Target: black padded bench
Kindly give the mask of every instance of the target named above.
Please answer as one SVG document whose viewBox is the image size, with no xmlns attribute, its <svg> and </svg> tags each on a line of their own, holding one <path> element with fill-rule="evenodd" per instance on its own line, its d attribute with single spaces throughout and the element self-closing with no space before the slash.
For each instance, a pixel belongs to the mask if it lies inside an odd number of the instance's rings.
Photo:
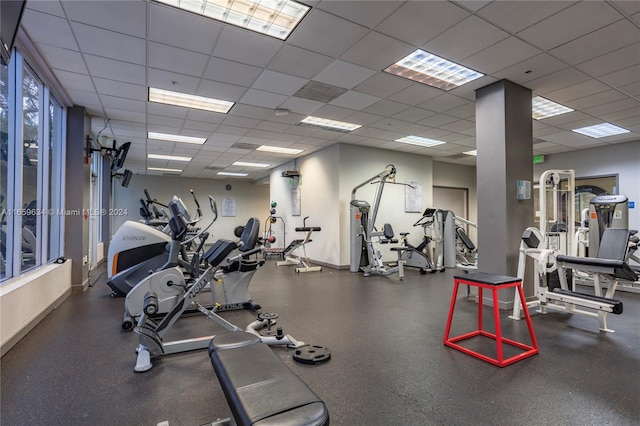
<svg viewBox="0 0 640 426">
<path fill-rule="evenodd" d="M 279 359 L 267 345 L 261 342 L 258 336 L 244 332 L 227 332 L 214 336 L 209 345 L 209 353 L 212 364 L 224 393 L 234 420 L 239 425 L 273 426 L 300 425 L 316 426 L 329 425 L 329 414 L 325 405 L 313 391 Z"/>
</svg>

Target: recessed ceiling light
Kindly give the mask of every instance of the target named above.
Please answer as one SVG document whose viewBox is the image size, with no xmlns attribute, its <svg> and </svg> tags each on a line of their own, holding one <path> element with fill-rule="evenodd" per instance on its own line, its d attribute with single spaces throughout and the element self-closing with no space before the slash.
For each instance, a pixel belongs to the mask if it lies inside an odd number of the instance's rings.
<svg viewBox="0 0 640 426">
<path fill-rule="evenodd" d="M 426 147 L 430 147 L 443 144 L 447 142 L 417 136 L 412 135 L 394 140 L 398 142 Z"/>
<path fill-rule="evenodd" d="M 291 0 L 180 0 L 156 0 L 158 1 L 188 11 L 267 35 L 284 40 L 311 8 Z"/>
<path fill-rule="evenodd" d="M 217 172 L 217 175 L 232 176 L 238 176 L 240 177 L 244 176 L 248 176 L 248 174 L 247 173 L 243 173 L 225 172 Z"/>
<path fill-rule="evenodd" d="M 280 147 L 263 145 L 256 148 L 256 150 L 268 152 L 287 154 L 298 154 L 304 151 L 300 149 L 296 149 Z"/>
<path fill-rule="evenodd" d="M 192 95 L 150 87 L 149 88 L 148 98 L 150 102 L 155 102 L 172 105 L 216 112 L 226 114 L 234 104 L 234 102 L 232 102 L 194 95 Z"/>
<path fill-rule="evenodd" d="M 270 166 L 270 164 L 259 163 L 245 162 L 239 161 L 237 161 L 232 164 L 236 166 L 254 167 L 261 168 L 265 168 Z"/>
<path fill-rule="evenodd" d="M 595 138 L 599 138 L 621 134 L 628 133 L 631 131 L 614 125 L 610 123 L 603 123 L 601 124 L 576 129 L 572 129 L 572 131 L 578 133 L 591 137 Z"/>
<path fill-rule="evenodd" d="M 152 159 L 164 160 L 173 161 L 180 161 L 187 162 L 191 161 L 192 157 L 178 156 L 169 155 L 155 154 L 149 154 L 148 153 L 147 158 Z"/>
<path fill-rule="evenodd" d="M 483 74 L 420 49 L 418 49 L 407 56 L 384 70 L 386 72 L 393 74 L 441 89 L 448 91 L 452 89 L 484 76 Z"/>
<path fill-rule="evenodd" d="M 574 111 L 574 109 L 565 106 L 542 97 L 537 96 L 532 99 L 532 106 L 533 118 L 538 120 L 562 114 Z"/>
<path fill-rule="evenodd" d="M 468 155 L 473 156 L 477 156 L 477 150 L 471 150 L 469 151 L 464 152 L 462 153 Z"/>
<path fill-rule="evenodd" d="M 152 171 L 172 172 L 177 173 L 182 173 L 183 170 L 179 169 L 167 168 L 151 167 L 147 167 L 147 170 Z"/>
<path fill-rule="evenodd" d="M 301 121 L 301 123 L 309 126 L 318 127 L 328 130 L 344 132 L 349 132 L 357 129 L 363 126 L 362 125 L 328 119 L 313 116 L 309 116 Z"/>
<path fill-rule="evenodd" d="M 161 133 L 153 132 L 148 132 L 148 139 L 162 140 L 166 141 L 196 144 L 204 144 L 206 138 L 193 137 L 178 135 Z"/>
</svg>

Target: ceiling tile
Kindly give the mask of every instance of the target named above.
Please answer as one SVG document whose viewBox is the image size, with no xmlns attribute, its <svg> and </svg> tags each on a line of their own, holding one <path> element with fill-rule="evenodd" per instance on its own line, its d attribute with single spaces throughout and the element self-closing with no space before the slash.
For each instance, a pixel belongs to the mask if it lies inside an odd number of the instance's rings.
<svg viewBox="0 0 640 426">
<path fill-rule="evenodd" d="M 414 107 L 415 108 L 410 108 L 393 115 L 392 117 L 401 120 L 413 123 L 415 123 L 428 117 L 435 115 L 436 113 L 425 109 Z"/>
<path fill-rule="evenodd" d="M 613 1 L 613 2 L 616 6 L 620 8 L 626 13 L 630 15 L 634 14 L 635 13 L 640 12 L 640 3 L 636 1 L 630 0 L 632 1 L 626 0 L 621 0 L 619 1 Z"/>
<path fill-rule="evenodd" d="M 631 45 L 582 63 L 576 66 L 579 69 L 593 76 L 601 76 L 631 66 L 635 65 L 640 63 L 640 55 L 637 53 L 640 52 L 640 41 Z"/>
<path fill-rule="evenodd" d="M 414 106 L 420 104 L 443 94 L 443 91 L 421 83 L 415 83 L 408 87 L 388 97 L 388 99 Z"/>
<path fill-rule="evenodd" d="M 470 13 L 454 4 L 447 2 L 423 1 L 417 1 L 415 2 L 406 2 L 383 22 L 376 27 L 376 31 L 390 36 L 416 46 L 422 45 L 470 15 Z"/>
<path fill-rule="evenodd" d="M 113 80 L 128 82 L 134 84 L 145 84 L 146 80 L 145 74 L 146 74 L 144 66 L 91 55 L 85 54 L 84 59 L 90 72 L 93 77 L 100 77 Z"/>
<path fill-rule="evenodd" d="M 99 99 L 98 94 L 94 91 L 85 91 L 73 89 L 65 86 L 65 90 L 75 105 L 81 105 L 87 108 L 91 108 L 95 109 L 102 110 L 102 106 Z"/>
<path fill-rule="evenodd" d="M 44 44 L 40 44 L 40 52 L 45 59 L 50 68 L 84 74 L 87 74 L 88 72 L 81 54 L 77 51 Z"/>
<path fill-rule="evenodd" d="M 349 109 L 338 106 L 332 105 L 325 105 L 316 111 L 317 116 L 319 117 L 337 120 L 344 120 L 348 117 L 354 113 L 354 111 Z M 355 124 L 361 124 L 360 122 Z M 330 133 L 331 136 L 334 133 Z"/>
<path fill-rule="evenodd" d="M 186 75 L 201 77 L 205 70 L 208 60 L 208 56 L 206 55 L 178 48 L 153 42 L 149 42 L 148 47 L 148 62 L 149 66 L 155 68 Z"/>
<path fill-rule="evenodd" d="M 345 1 L 325 0 L 316 7 L 330 13 L 369 28 L 373 28 L 400 6 L 399 2 L 390 1 L 362 0 L 356 2 L 352 1 Z"/>
<path fill-rule="evenodd" d="M 522 38 L 536 46 L 548 50 L 561 45 L 610 24 L 621 19 L 620 14 L 613 8 L 604 2 L 587 1 L 578 3 L 557 13 L 550 17 L 518 33 Z"/>
<path fill-rule="evenodd" d="M 66 89 L 77 90 L 88 92 L 95 92 L 95 88 L 89 76 L 81 74 L 60 70 L 56 70 L 55 75 L 58 80 Z"/>
<path fill-rule="evenodd" d="M 552 15 L 570 6 L 572 3 L 568 1 L 541 1 L 529 2 L 507 1 L 495 1 L 478 11 L 478 15 L 499 26 L 510 32 L 515 33 Z"/>
<path fill-rule="evenodd" d="M 438 36 L 425 45 L 424 49 L 430 52 L 454 61 L 460 61 L 508 37 L 509 34 L 479 18 L 476 16 L 471 16 Z"/>
<path fill-rule="evenodd" d="M 153 102 L 149 102 L 147 108 L 147 113 L 150 114 L 161 116 L 176 118 L 180 119 L 182 123 L 189 110 L 188 108 L 158 103 Z M 157 124 L 163 124 L 161 123 L 154 123 Z"/>
<path fill-rule="evenodd" d="M 253 84 L 262 71 L 261 68 L 215 57 L 211 57 L 204 74 L 204 78 L 225 83 L 249 87 Z"/>
<path fill-rule="evenodd" d="M 36 11 L 26 7 L 22 17 L 21 24 L 33 41 L 47 44 L 72 50 L 79 50 L 73 33 L 68 22 L 64 19 Z"/>
<path fill-rule="evenodd" d="M 375 74 L 375 71 L 346 62 L 338 60 L 336 60 L 316 75 L 313 80 L 345 88 L 350 89 L 367 79 Z"/>
<path fill-rule="evenodd" d="M 287 109 L 293 112 L 305 115 L 311 115 L 321 107 L 324 105 L 323 103 L 296 97 L 290 97 L 279 106 L 282 108 Z"/>
<path fill-rule="evenodd" d="M 605 104 L 599 105 L 589 108 L 584 108 L 583 110 L 585 113 L 597 116 L 600 116 L 613 113 L 620 111 L 631 109 L 635 109 L 640 115 L 640 102 L 637 100 L 629 98 L 623 99 Z"/>
<path fill-rule="evenodd" d="M 101 94 L 100 97 L 102 103 L 107 110 L 112 109 L 117 109 L 122 111 L 129 112 L 145 113 L 147 104 L 143 101 L 134 100 L 117 97 L 106 95 Z"/>
<path fill-rule="evenodd" d="M 580 98 L 567 102 L 567 106 L 580 110 L 582 110 L 604 104 L 621 100 L 626 98 L 625 95 L 615 90 L 608 90 Z"/>
<path fill-rule="evenodd" d="M 482 8 L 491 3 L 491 1 L 483 0 L 454 0 L 456 1 L 452 1 L 452 2 L 471 10 L 476 11 L 477 11 Z"/>
<path fill-rule="evenodd" d="M 293 95 L 310 80 L 308 80 L 277 72 L 268 70 L 264 70 L 256 80 L 252 86 L 255 89 L 263 90 L 288 96 Z"/>
<path fill-rule="evenodd" d="M 60 17 L 65 18 L 65 13 L 59 1 L 31 1 L 26 4 L 25 14 L 31 12 L 26 12 L 26 10 L 30 9 L 42 12 Z"/>
<path fill-rule="evenodd" d="M 383 98 L 415 84 L 412 81 L 396 76 L 381 72 L 378 73 L 354 87 L 356 91 Z"/>
<path fill-rule="evenodd" d="M 388 100 L 382 100 L 364 109 L 363 111 L 373 114 L 384 115 L 384 116 L 396 114 L 408 108 L 408 105 Z"/>
<path fill-rule="evenodd" d="M 267 68 L 273 70 L 300 77 L 310 79 L 332 62 L 334 58 L 287 44 L 282 48 L 269 64 Z"/>
<path fill-rule="evenodd" d="M 357 123 L 363 125 L 367 125 L 378 121 L 383 118 L 382 116 L 365 112 L 360 111 L 352 114 L 347 117 L 347 121 L 354 123 Z"/>
<path fill-rule="evenodd" d="M 611 88 L 596 79 L 590 79 L 577 84 L 576 84 L 554 91 L 547 93 L 546 97 L 551 100 L 561 103 L 608 90 Z"/>
<path fill-rule="evenodd" d="M 445 93 L 437 97 L 424 102 L 419 105 L 422 108 L 430 110 L 437 112 L 443 112 L 463 105 L 469 103 L 468 99 L 461 98 L 457 96 Z"/>
<path fill-rule="evenodd" d="M 162 5 L 153 2 L 149 2 L 149 40 L 155 42 L 205 54 L 210 54 L 217 38 L 222 27 L 222 23 L 191 13 L 175 8 Z"/>
<path fill-rule="evenodd" d="M 160 116 L 152 114 L 147 114 L 147 122 L 152 125 L 166 125 L 175 127 L 180 128 L 183 126 L 184 120 L 182 119 L 164 116 Z"/>
<path fill-rule="evenodd" d="M 240 100 L 247 90 L 245 87 L 218 82 L 211 81 L 202 79 L 201 81 L 196 94 L 200 96 L 210 97 L 227 101 L 235 102 Z"/>
<path fill-rule="evenodd" d="M 377 32 L 370 32 L 352 47 L 343 54 L 340 58 L 346 61 L 366 67 L 374 70 L 381 71 L 409 54 L 415 50 L 414 46 L 402 42 Z"/>
<path fill-rule="evenodd" d="M 133 99 L 136 100 L 146 101 L 148 91 L 146 86 L 127 83 L 111 80 L 99 78 L 94 78 L 93 81 L 99 93 L 114 96 Z"/>
<path fill-rule="evenodd" d="M 219 38 L 214 52 L 214 56 L 238 62 L 260 67 L 264 67 L 270 62 L 277 52 L 284 43 L 270 37 L 254 33 L 250 31 L 225 25 Z"/>
<path fill-rule="evenodd" d="M 640 86 L 640 67 L 639 65 L 635 65 L 609 74 L 601 76 L 600 80 L 605 82 L 617 88 L 622 88 L 631 84 L 634 83 L 638 86 Z"/>
<path fill-rule="evenodd" d="M 478 53 L 467 58 L 462 64 L 482 73 L 491 74 L 495 72 L 514 65 L 519 62 L 537 55 L 541 53 L 539 50 L 520 40 L 514 37 L 510 37 Z"/>
<path fill-rule="evenodd" d="M 186 119 L 190 121 L 197 121 L 217 124 L 222 122 L 226 115 L 224 114 L 207 111 L 195 109 L 188 109 Z M 238 106 L 235 105 L 232 110 Z"/>
<path fill-rule="evenodd" d="M 551 92 L 579 83 L 590 79 L 589 76 L 573 68 L 567 68 L 531 81 L 527 82 L 526 86 L 535 92 L 541 95 Z"/>
<path fill-rule="evenodd" d="M 241 103 L 263 107 L 275 109 L 280 107 L 283 102 L 287 100 L 287 96 L 263 91 L 254 89 L 249 89 L 242 97 L 240 100 Z"/>
<path fill-rule="evenodd" d="M 133 122 L 142 123 L 146 123 L 146 114 L 142 112 L 129 111 L 121 109 L 122 108 L 116 105 L 111 107 L 104 107 L 105 115 L 108 119 L 117 120 L 125 120 Z"/>
<path fill-rule="evenodd" d="M 145 22 L 146 5 L 142 2 L 122 1 L 114 2 L 106 1 L 65 1 L 64 6 L 65 13 L 71 20 L 95 27 L 103 28 L 108 30 L 141 38 L 145 37 L 146 27 L 140 24 Z"/>
<path fill-rule="evenodd" d="M 458 118 L 442 114 L 437 114 L 432 116 L 418 122 L 418 124 L 431 127 L 438 127 L 455 122 L 459 120 Z"/>
<path fill-rule="evenodd" d="M 568 63 L 574 65 L 597 57 L 612 51 L 626 46 L 636 41 L 640 41 L 640 33 L 637 27 L 633 25 L 630 21 L 624 19 L 605 27 L 551 50 L 550 53 Z"/>
<path fill-rule="evenodd" d="M 380 98 L 350 90 L 334 99 L 330 104 L 352 109 L 357 110 L 363 109 L 376 102 L 380 100 Z"/>
<path fill-rule="evenodd" d="M 340 18 L 318 9 L 313 9 L 299 24 L 294 33 L 289 38 L 287 43 L 326 55 L 334 57 L 338 57 L 356 42 L 362 38 L 367 32 L 366 28 Z"/>
<path fill-rule="evenodd" d="M 200 82 L 200 78 L 170 72 L 153 68 L 148 68 L 148 82 L 149 86 L 183 93 L 194 94 L 198 94 L 197 89 Z"/>
<path fill-rule="evenodd" d="M 238 116 L 252 118 L 260 120 L 271 118 L 274 116 L 274 110 L 270 108 L 264 108 L 250 105 L 242 104 L 236 104 L 229 113 L 233 115 Z"/>
<path fill-rule="evenodd" d="M 567 65 L 546 53 L 542 53 L 510 67 L 502 70 L 492 75 L 500 79 L 507 79 L 519 84 L 523 84 L 527 82 L 552 73 L 567 67 Z"/>
<path fill-rule="evenodd" d="M 637 82 L 625 86 L 619 87 L 620 90 L 625 93 L 631 96 L 633 96 L 640 97 L 640 84 Z"/>
<path fill-rule="evenodd" d="M 144 39 L 135 37 L 74 22 L 73 21 L 72 25 L 75 36 L 83 53 L 93 54 L 100 56 L 137 64 L 145 65 L 146 59 L 146 44 Z"/>
</svg>

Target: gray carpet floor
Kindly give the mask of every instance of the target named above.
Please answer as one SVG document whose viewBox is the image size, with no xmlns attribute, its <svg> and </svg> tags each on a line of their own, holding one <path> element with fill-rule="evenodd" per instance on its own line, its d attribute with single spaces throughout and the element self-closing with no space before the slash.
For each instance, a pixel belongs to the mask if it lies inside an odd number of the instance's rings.
<svg viewBox="0 0 640 426">
<path fill-rule="evenodd" d="M 609 325 L 616 333 L 598 332 L 597 319 L 559 313 L 532 316 L 541 353 L 502 369 L 442 345 L 455 271 L 425 275 L 409 269 L 403 282 L 396 277 L 366 277 L 346 271 L 326 268 L 321 272 L 296 274 L 292 266 L 276 267 L 274 260 L 268 260 L 251 282 L 251 296 L 268 312 L 277 312 L 284 331 L 305 342 L 330 347 L 333 359 L 317 367 L 295 363 L 288 348 L 273 348 L 274 352 L 327 403 L 333 425 L 636 425 L 640 423 L 640 294 L 617 292 L 624 305 L 623 315 L 609 315 Z M 120 330 L 124 298 L 111 298 L 103 277 L 85 292 L 74 293 L 1 359 L 1 425 L 155 425 L 163 421 L 172 425 L 203 425 L 229 415 L 226 402 L 205 350 L 170 356 L 154 361 L 154 368 L 145 373 L 133 373 L 137 335 Z M 452 333 L 470 331 L 475 325 L 478 305 L 461 290 L 457 302 Z M 173 331 L 177 339 L 213 334 L 223 329 L 202 316 L 181 319 Z M 526 323 L 507 319 L 509 312 L 501 312 L 504 335 L 526 341 Z M 220 314 L 241 327 L 255 319 L 250 311 L 234 311 Z M 490 319 L 490 308 L 486 307 L 485 317 Z"/>
</svg>

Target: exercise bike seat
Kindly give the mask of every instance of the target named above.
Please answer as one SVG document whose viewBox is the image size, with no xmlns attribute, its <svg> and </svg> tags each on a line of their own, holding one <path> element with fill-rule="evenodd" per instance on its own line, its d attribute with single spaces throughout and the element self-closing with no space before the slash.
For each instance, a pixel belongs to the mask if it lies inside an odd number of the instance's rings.
<svg viewBox="0 0 640 426">
<path fill-rule="evenodd" d="M 215 242 L 212 247 L 208 249 L 206 253 L 203 255 L 203 259 L 212 266 L 214 267 L 219 265 L 228 257 L 231 252 L 237 248 L 237 243 L 229 240 L 221 239 Z"/>
</svg>

